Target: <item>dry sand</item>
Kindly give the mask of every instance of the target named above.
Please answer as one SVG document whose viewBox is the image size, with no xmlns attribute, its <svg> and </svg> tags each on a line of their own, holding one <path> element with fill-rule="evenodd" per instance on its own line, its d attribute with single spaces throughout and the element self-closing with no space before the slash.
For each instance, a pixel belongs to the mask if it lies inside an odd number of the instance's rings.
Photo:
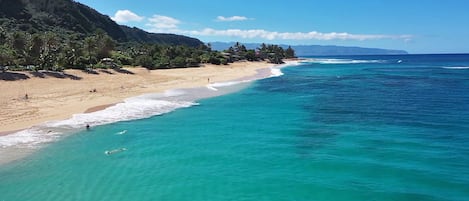
<svg viewBox="0 0 469 201">
<path fill-rule="evenodd" d="M 162 92 L 169 89 L 188 88 L 206 86 L 210 82 L 220 82 L 238 79 L 255 75 L 259 69 L 267 68 L 273 66 L 264 62 L 239 62 L 224 66 L 208 65 L 198 68 L 187 68 L 150 71 L 144 68 L 125 68 L 130 74 L 112 70 L 96 71 L 100 74 L 91 74 L 76 70 L 65 70 L 65 78 L 59 78 L 55 75 L 40 73 L 20 72 L 31 78 L 12 81 L 0 80 L 0 135 L 6 135 L 47 121 L 67 119 L 74 114 L 97 111 L 122 101 L 126 98 L 148 93 Z"/>
</svg>

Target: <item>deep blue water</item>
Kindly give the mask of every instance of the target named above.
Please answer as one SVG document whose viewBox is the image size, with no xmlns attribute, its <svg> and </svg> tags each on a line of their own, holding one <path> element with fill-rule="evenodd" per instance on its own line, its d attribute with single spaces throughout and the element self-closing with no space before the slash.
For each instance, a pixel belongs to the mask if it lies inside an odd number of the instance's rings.
<svg viewBox="0 0 469 201">
<path fill-rule="evenodd" d="M 182 109 L 163 115 L 141 120 L 122 122 L 96 127 L 90 131 L 78 133 L 46 147 L 26 159 L 0 167 L 0 201 L 23 200 L 257 200 L 468 200 L 469 193 L 469 55 L 398 55 L 386 56 L 321 57 L 306 61 L 301 65 L 281 69 L 286 75 L 257 81 L 239 92 L 198 101 L 200 105 Z M 124 147 L 128 150 L 107 156 L 103 151 Z M 122 135 L 115 134 L 124 130 L 128 131 Z"/>
</svg>

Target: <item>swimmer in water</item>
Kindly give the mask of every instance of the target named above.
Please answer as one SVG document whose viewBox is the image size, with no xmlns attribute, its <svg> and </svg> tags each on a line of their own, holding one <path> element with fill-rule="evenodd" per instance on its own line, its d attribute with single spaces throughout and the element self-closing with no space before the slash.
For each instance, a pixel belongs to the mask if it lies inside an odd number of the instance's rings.
<svg viewBox="0 0 469 201">
<path fill-rule="evenodd" d="M 116 135 L 122 135 L 126 133 L 128 131 L 126 130 L 122 130 L 124 131 L 117 132 Z"/>
<path fill-rule="evenodd" d="M 109 155 L 117 153 L 128 150 L 125 148 L 118 148 L 120 149 L 109 150 L 111 151 L 106 150 L 104 153 L 107 155 Z"/>
</svg>

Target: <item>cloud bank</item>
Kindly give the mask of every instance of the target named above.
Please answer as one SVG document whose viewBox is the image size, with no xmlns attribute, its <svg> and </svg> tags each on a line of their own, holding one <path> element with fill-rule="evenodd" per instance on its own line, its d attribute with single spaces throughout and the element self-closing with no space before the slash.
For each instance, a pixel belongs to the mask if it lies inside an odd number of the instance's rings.
<svg viewBox="0 0 469 201">
<path fill-rule="evenodd" d="M 244 16 L 232 16 L 230 17 L 218 16 L 216 20 L 217 21 L 223 22 L 238 21 L 244 21 L 250 19 Z"/>
<path fill-rule="evenodd" d="M 208 28 L 201 30 L 185 31 L 181 31 L 181 33 L 193 35 L 198 36 L 223 36 L 245 38 L 257 38 L 269 40 L 359 40 L 361 41 L 366 40 L 389 39 L 401 39 L 408 40 L 413 36 L 407 35 L 383 35 L 361 34 L 352 34 L 344 32 L 340 33 L 333 32 L 329 33 L 323 33 L 315 31 L 309 32 L 281 32 L 269 31 L 261 29 L 248 29 L 250 30 L 234 29 L 219 30 Z"/>
<path fill-rule="evenodd" d="M 411 40 L 413 36 L 409 35 L 394 35 L 372 34 L 355 34 L 344 32 L 336 32 L 324 33 L 316 31 L 306 32 L 280 32 L 261 29 L 227 29 L 221 30 L 219 29 L 207 28 L 200 30 L 183 30 L 177 26 L 182 22 L 172 17 L 158 15 L 154 15 L 153 17 L 148 19 L 148 23 L 145 25 L 150 28 L 146 31 L 158 33 L 170 33 L 194 36 L 208 36 L 229 37 L 250 39 L 254 39 L 256 38 L 266 40 L 324 40 L 356 40 L 360 41 L 369 40 L 392 39 L 397 39 L 406 41 Z M 248 18 L 240 16 L 236 16 L 228 17 L 218 16 L 217 20 L 224 21 L 246 20 Z"/>
<path fill-rule="evenodd" d="M 112 18 L 111 16 L 111 19 L 118 23 L 124 23 L 132 21 L 141 21 L 145 18 L 143 17 L 138 15 L 129 10 L 118 10 Z"/>
</svg>

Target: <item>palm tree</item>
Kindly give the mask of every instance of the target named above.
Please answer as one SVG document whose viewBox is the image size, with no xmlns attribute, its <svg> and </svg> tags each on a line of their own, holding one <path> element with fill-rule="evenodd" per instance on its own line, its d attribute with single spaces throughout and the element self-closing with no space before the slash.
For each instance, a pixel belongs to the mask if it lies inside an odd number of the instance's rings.
<svg viewBox="0 0 469 201">
<path fill-rule="evenodd" d="M 57 35 L 53 33 L 46 33 L 44 36 L 43 40 L 43 44 L 41 50 L 40 60 L 41 64 L 41 68 L 45 70 L 48 70 L 56 65 L 58 60 L 58 54 L 60 50 L 60 44 L 59 39 Z"/>
<path fill-rule="evenodd" d="M 88 60 L 88 63 L 91 67 L 96 60 L 96 55 L 97 49 L 95 37 L 91 36 L 87 37 L 86 37 L 84 41 L 84 49 L 86 53 L 86 56 Z"/>
<path fill-rule="evenodd" d="M 287 46 L 289 47 L 285 50 L 285 57 L 288 58 L 295 58 L 295 52 L 291 46 Z"/>
<path fill-rule="evenodd" d="M 15 61 L 17 65 L 21 65 L 24 64 L 24 60 L 27 40 L 25 34 L 22 32 L 15 32 L 10 36 L 10 40 L 11 46 L 15 52 L 16 57 L 16 61 Z"/>
<path fill-rule="evenodd" d="M 39 65 L 40 61 L 39 60 L 41 53 L 41 49 L 43 45 L 43 40 L 39 34 L 33 34 L 29 42 L 27 64 Z"/>
</svg>

